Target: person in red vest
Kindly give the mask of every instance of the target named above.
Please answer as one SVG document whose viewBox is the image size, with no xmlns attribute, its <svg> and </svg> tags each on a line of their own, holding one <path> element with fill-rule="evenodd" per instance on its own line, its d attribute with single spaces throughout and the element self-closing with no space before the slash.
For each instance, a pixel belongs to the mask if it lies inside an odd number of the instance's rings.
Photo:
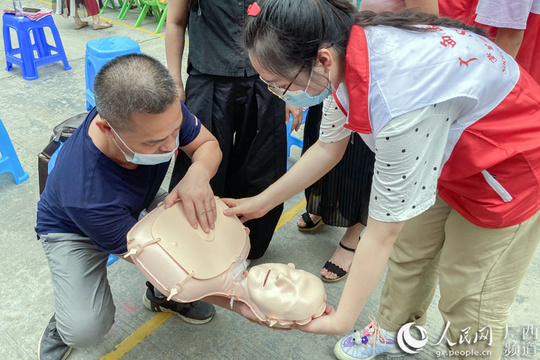
<svg viewBox="0 0 540 360">
<path fill-rule="evenodd" d="M 399 347 L 396 332 L 410 323 L 423 324 L 438 282 L 441 297 L 439 309 L 447 325 L 444 338 L 452 351 L 471 351 L 476 355 L 490 353 L 493 359 L 501 357 L 509 310 L 540 239 L 540 87 L 529 74 L 521 70 L 514 59 L 487 38 L 484 31 L 454 20 L 406 10 L 395 12 L 359 12 L 345 0 L 266 0 L 252 12 L 244 31 L 244 44 L 254 67 L 273 93 L 287 102 L 309 107 L 333 96 L 344 115 L 323 126 L 328 129 L 285 175 L 261 194 L 249 198 L 224 200 L 231 208 L 224 213 L 240 215 L 244 221 L 261 216 L 277 204 L 296 194 L 322 176 L 340 160 L 352 132 L 357 132 L 376 155 L 367 229 L 359 244 L 337 309 L 299 329 L 308 332 L 340 335 L 351 330 L 378 283 L 387 264 L 388 270 L 381 296 L 379 314 L 363 331 L 348 335 L 336 344 L 335 352 L 339 359 L 371 358 L 381 353 L 400 355 L 404 347 Z M 405 350 L 418 352 L 425 343 L 417 342 L 418 348 Z M 465 331 L 471 341 L 462 338 Z"/>
<path fill-rule="evenodd" d="M 458 19 L 470 25 L 485 27 L 498 46 L 516 59 L 516 61 L 540 83 L 540 61 L 536 58 L 540 52 L 540 0 L 529 0 L 512 2 L 500 0 L 475 0 L 457 1 L 439 0 L 440 8 L 440 15 Z"/>
</svg>

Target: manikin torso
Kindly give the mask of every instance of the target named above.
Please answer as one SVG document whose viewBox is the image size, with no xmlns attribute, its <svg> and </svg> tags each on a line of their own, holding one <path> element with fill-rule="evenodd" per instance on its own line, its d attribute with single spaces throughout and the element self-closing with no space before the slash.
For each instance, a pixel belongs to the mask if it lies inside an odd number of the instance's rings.
<svg viewBox="0 0 540 360">
<path fill-rule="evenodd" d="M 207 234 L 200 229 L 193 229 L 187 220 L 182 204 L 177 203 L 166 211 L 162 205 L 150 213 L 136 224 L 128 234 L 128 254 L 142 273 L 156 288 L 170 299 L 181 302 L 190 302 L 212 295 L 224 296 L 234 301 L 240 301 L 246 303 L 260 320 L 268 324 L 285 327 L 294 323 L 302 325 L 321 315 L 326 307 L 326 295 L 322 281 L 313 274 L 297 269 L 291 264 L 286 265 L 273 263 L 257 265 L 246 271 L 246 258 L 250 248 L 248 231 L 236 216 L 228 217 L 222 214 L 226 206 L 220 199 L 216 198 L 217 217 L 214 229 Z"/>
</svg>

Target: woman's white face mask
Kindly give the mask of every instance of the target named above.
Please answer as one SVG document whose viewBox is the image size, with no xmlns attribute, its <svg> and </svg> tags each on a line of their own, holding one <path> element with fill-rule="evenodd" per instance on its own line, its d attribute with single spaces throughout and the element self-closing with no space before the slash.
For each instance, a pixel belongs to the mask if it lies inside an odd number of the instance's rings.
<svg viewBox="0 0 540 360">
<path fill-rule="evenodd" d="M 122 139 L 110 124 L 108 123 L 111 129 L 114 133 L 128 150 L 133 153 L 133 155 L 129 155 L 121 149 L 116 141 L 113 136 L 113 140 L 115 144 L 125 157 L 128 162 L 139 165 L 155 165 L 166 162 L 172 159 L 175 152 L 179 145 L 179 139 L 177 135 L 176 140 L 176 148 L 170 152 L 158 154 L 144 154 L 138 153 L 132 150 Z"/>
</svg>

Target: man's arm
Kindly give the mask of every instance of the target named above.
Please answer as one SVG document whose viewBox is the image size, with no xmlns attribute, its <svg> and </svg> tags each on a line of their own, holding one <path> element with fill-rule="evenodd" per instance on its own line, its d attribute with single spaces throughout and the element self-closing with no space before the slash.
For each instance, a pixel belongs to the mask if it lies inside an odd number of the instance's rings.
<svg viewBox="0 0 540 360">
<path fill-rule="evenodd" d="M 180 98 L 184 103 L 186 99 L 182 77 L 182 63 L 185 40 L 185 33 L 189 16 L 189 0 L 177 0 L 169 2 L 168 6 L 167 23 L 165 38 L 165 44 L 167 64 L 169 71 L 177 86 Z"/>
<path fill-rule="evenodd" d="M 202 299 L 204 301 L 234 312 L 242 316 L 251 322 L 269 327 L 270 326 L 261 322 L 254 313 L 249 306 L 241 301 L 236 301 L 232 302 L 233 306 L 231 309 L 231 301 L 229 298 L 221 296 L 209 296 Z M 290 328 L 283 328 L 275 327 L 272 329 L 281 330 L 290 330 Z"/>
</svg>

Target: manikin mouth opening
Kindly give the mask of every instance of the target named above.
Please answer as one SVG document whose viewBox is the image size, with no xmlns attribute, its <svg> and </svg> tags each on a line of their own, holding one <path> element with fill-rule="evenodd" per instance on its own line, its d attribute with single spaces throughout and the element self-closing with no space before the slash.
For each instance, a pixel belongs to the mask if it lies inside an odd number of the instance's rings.
<svg viewBox="0 0 540 360">
<path fill-rule="evenodd" d="M 263 283 L 263 287 L 265 286 L 270 274 L 271 270 L 268 270 L 268 272 Z"/>
</svg>

